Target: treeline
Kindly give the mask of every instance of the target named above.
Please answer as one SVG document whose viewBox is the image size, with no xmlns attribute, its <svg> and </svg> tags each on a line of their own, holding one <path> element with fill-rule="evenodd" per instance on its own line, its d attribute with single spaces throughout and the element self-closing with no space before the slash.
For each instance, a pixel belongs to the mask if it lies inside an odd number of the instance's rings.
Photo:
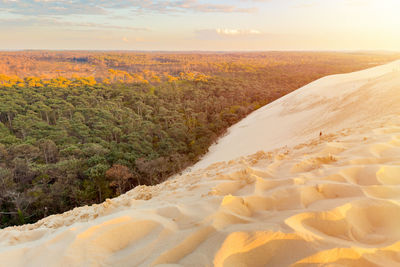
<svg viewBox="0 0 400 267">
<path fill-rule="evenodd" d="M 14 76 L 0 74 L 0 87 L 17 87 L 21 88 L 26 87 L 33 87 L 37 88 L 46 87 L 69 88 L 87 86 L 92 86 L 98 83 L 109 84 L 113 83 L 146 84 L 159 84 L 162 82 L 173 82 L 181 80 L 188 81 L 207 81 L 209 77 L 200 73 L 191 73 L 193 72 L 185 73 L 181 72 L 178 76 L 173 76 L 166 73 L 159 75 L 152 71 L 146 70 L 139 73 L 129 73 L 125 71 L 110 69 L 108 71 L 108 75 L 101 79 L 97 78 L 98 82 L 94 77 L 76 77 L 68 78 L 61 76 L 54 78 L 48 79 L 40 77 L 27 77 L 23 78 L 13 75 Z"/>
<path fill-rule="evenodd" d="M 339 58 L 344 56 L 309 59 L 289 53 L 280 59 L 287 63 L 232 71 L 226 70 L 205 75 L 186 71 L 181 75 L 160 74 L 152 70 L 135 73 L 119 70 L 108 71 L 106 75 L 113 75 L 109 83 L 98 83 L 95 79 L 83 78 L 24 78 L 14 77 L 17 82 L 0 86 L 0 227 L 33 222 L 51 214 L 60 213 L 78 206 L 102 202 L 107 198 L 114 197 L 138 185 L 156 184 L 194 163 L 207 151 L 209 146 L 230 126 L 254 110 L 301 86 L 325 75 L 356 70 L 376 64 L 376 61 L 369 61 L 365 58 L 354 57 L 352 62 L 347 60 L 340 62 Z M 174 64 L 162 58 L 163 64 Z M 136 77 L 143 77 L 144 82 Z M 249 58 L 254 58 L 250 52 Z"/>
<path fill-rule="evenodd" d="M 269 68 L 305 65 L 314 65 L 316 72 L 320 72 L 318 68 L 328 64 L 328 71 L 335 65 L 339 66 L 341 70 L 361 69 L 369 66 L 382 64 L 400 58 L 400 53 L 349 53 L 327 52 L 254 52 L 250 53 L 230 52 L 223 53 L 211 52 L 196 53 L 190 52 L 183 53 L 176 52 L 172 53 L 162 52 L 121 52 L 115 51 L 109 52 L 77 51 L 32 51 L 8 52 L 2 51 L 0 55 L 0 73 L 11 76 L 15 75 L 21 78 L 34 77 L 49 79 L 60 77 L 71 78 L 75 76 L 84 77 L 93 77 L 99 82 L 109 75 L 109 69 L 126 72 L 132 75 L 147 71 L 155 72 L 158 76 L 166 74 L 177 76 L 181 73 L 201 73 L 207 75 L 217 75 L 232 74 L 242 72 L 252 73 L 257 72 L 264 72 Z"/>
</svg>

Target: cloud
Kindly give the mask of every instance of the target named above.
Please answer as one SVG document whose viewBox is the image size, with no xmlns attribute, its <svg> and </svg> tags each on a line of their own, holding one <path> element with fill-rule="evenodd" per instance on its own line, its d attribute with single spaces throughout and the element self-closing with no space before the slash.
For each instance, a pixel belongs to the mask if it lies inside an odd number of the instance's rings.
<svg viewBox="0 0 400 267">
<path fill-rule="evenodd" d="M 118 25 L 114 25 L 106 23 L 79 22 L 74 22 L 68 21 L 58 18 L 45 18 L 16 18 L 0 19 L 0 27 L 8 27 L 6 28 L 15 27 L 19 27 L 36 26 L 52 28 L 52 27 L 70 29 L 98 29 L 102 30 L 106 29 L 128 31 L 151 31 L 147 28 L 137 27 Z M 45 0 L 50 1 L 52 0 Z"/>
<path fill-rule="evenodd" d="M 222 35 L 229 35 L 233 36 L 238 35 L 257 35 L 261 34 L 261 32 L 257 30 L 252 29 L 248 30 L 234 29 L 223 29 L 219 28 L 215 30 L 217 34 Z"/>
<path fill-rule="evenodd" d="M 206 40 L 219 40 L 227 38 L 244 37 L 254 37 L 261 36 L 265 35 L 260 31 L 255 29 L 232 29 L 222 28 L 219 28 L 215 29 L 206 29 L 196 30 L 195 33 L 197 39 Z"/>
<path fill-rule="evenodd" d="M 96 5 L 93 1 L 89 0 L 80 1 L 74 0 L 62 0 L 58 1 L 48 0 L 2 0 L 0 3 L 0 10 L 4 12 L 15 14 L 40 16 L 47 15 L 60 15 L 83 14 L 105 14 L 107 13 L 105 9 L 99 5 Z"/>
<path fill-rule="evenodd" d="M 212 12 L 227 13 L 246 13 L 255 12 L 256 8 L 248 8 L 238 7 L 234 5 L 226 4 L 205 3 L 200 0 L 116 0 L 112 1 L 96 0 L 12 0 L 0 0 L 0 11 L 16 14 L 41 16 L 48 15 L 62 15 L 85 14 L 99 15 L 110 14 L 114 10 L 130 10 L 136 13 L 180 13 L 185 12 L 208 13 Z"/>
</svg>

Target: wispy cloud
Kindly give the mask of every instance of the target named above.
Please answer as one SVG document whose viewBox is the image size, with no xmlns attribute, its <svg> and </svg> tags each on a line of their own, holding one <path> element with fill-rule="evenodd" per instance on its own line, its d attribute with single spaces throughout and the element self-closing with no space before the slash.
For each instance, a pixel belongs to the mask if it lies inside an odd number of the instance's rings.
<svg viewBox="0 0 400 267">
<path fill-rule="evenodd" d="M 215 29 L 206 29 L 196 30 L 195 32 L 196 38 L 204 40 L 215 40 L 227 38 L 244 37 L 254 37 L 261 36 L 265 35 L 260 31 L 255 29 L 234 29 L 222 28 L 219 28 Z"/>
<path fill-rule="evenodd" d="M 258 30 L 251 29 L 247 30 L 239 29 L 233 29 L 219 28 L 215 30 L 217 34 L 222 35 L 228 35 L 232 36 L 241 35 L 258 35 L 262 33 Z"/>
<path fill-rule="evenodd" d="M 0 10 L 4 12 L 16 14 L 41 16 L 46 15 L 60 15 L 83 14 L 106 14 L 107 12 L 105 8 L 97 4 L 90 0 L 79 1 L 75 0 L 62 0 L 58 1 L 48 0 L 0 0 Z"/>
<path fill-rule="evenodd" d="M 68 29 L 102 29 L 100 30 L 108 29 L 112 30 L 135 31 L 150 31 L 150 29 L 141 27 L 137 27 L 118 25 L 114 25 L 107 23 L 80 22 L 67 21 L 61 18 L 42 18 L 44 17 L 36 18 L 30 17 L 28 18 L 7 18 L 9 19 L 0 18 L 0 27 L 25 27 L 29 26 L 38 27 L 36 26 L 43 27 L 52 28 L 52 27 Z"/>
<path fill-rule="evenodd" d="M 53 0 L 0 0 L 0 10 L 4 12 L 17 14 L 43 16 L 44 15 L 62 15 L 85 14 L 93 14 L 98 15 L 111 13 L 114 10 L 130 10 L 134 12 L 145 13 L 166 13 L 195 12 L 208 13 L 212 12 L 229 13 L 243 13 L 256 12 L 255 8 L 248 7 L 244 8 L 229 4 L 225 4 L 205 3 L 198 0 L 118 0 L 111 1 L 95 0 L 61 0 L 57 1 Z"/>
</svg>

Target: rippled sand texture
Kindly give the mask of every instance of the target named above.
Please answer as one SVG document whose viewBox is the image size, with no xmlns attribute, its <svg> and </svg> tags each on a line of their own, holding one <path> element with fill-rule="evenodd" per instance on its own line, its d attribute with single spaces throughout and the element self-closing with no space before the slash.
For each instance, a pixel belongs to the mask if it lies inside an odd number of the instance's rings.
<svg viewBox="0 0 400 267">
<path fill-rule="evenodd" d="M 310 99 L 310 91 L 318 95 L 318 81 L 299 90 L 271 104 L 239 123 L 243 128 L 233 127 L 203 160 L 213 165 L 202 167 L 202 161 L 191 170 L 153 187 L 141 186 L 119 197 L 94 206 L 78 208 L 64 214 L 51 216 L 35 224 L 0 230 L 0 266 L 244 266 L 400 266 L 400 74 L 399 61 L 391 64 L 354 74 L 324 78 L 320 83 L 321 91 L 327 90 L 325 85 L 338 90 L 321 93 L 323 99 L 318 101 Z M 278 125 L 265 125 L 256 116 L 270 117 L 270 113 L 280 117 Z M 271 136 L 265 133 L 265 127 L 277 127 L 288 125 L 286 130 L 272 130 Z M 221 152 L 231 135 L 231 148 L 225 154 Z M 271 143 L 270 149 L 261 143 L 258 153 L 253 141 Z M 237 152 L 247 142 L 252 148 L 247 151 Z M 216 153 L 229 161 L 214 162 Z M 348 87 L 352 80 L 358 87 L 354 89 Z M 279 136 L 294 137 L 286 141 Z M 247 129 L 242 133 L 234 129 Z M 235 138 L 242 138 L 240 145 Z"/>
</svg>

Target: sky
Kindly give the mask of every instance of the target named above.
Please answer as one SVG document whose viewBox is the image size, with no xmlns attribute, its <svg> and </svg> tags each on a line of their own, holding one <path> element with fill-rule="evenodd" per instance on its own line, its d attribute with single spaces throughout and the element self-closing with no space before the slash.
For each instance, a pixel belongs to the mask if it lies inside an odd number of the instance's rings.
<svg viewBox="0 0 400 267">
<path fill-rule="evenodd" d="M 0 50 L 36 49 L 61 49 L 108 50 L 159 50 L 176 51 L 180 50 L 227 51 L 305 50 L 400 50 L 400 0 L 220 0 L 116 0 L 112 1 L 98 0 L 0 0 Z"/>
</svg>

